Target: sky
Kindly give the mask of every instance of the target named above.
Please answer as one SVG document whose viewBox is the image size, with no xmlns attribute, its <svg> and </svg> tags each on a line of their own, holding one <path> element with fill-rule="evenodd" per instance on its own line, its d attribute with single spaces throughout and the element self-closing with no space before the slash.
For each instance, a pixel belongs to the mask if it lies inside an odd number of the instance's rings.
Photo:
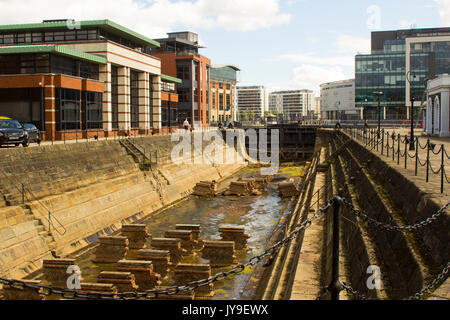
<svg viewBox="0 0 450 320">
<path fill-rule="evenodd" d="M 241 68 L 240 85 L 265 85 L 270 90 L 312 89 L 318 97 L 320 93 L 319 84 L 327 82 L 354 78 L 354 56 L 358 53 L 370 53 L 370 31 L 436 27 L 450 27 L 450 0 L 260 0 L 38 0 L 0 0 L 0 24 L 35 23 L 50 19 L 73 19 L 78 20 L 109 19 L 151 38 L 166 37 L 166 32 L 191 31 L 198 33 L 202 45 L 207 46 L 199 52 L 211 59 L 213 64 L 232 64 Z"/>
</svg>

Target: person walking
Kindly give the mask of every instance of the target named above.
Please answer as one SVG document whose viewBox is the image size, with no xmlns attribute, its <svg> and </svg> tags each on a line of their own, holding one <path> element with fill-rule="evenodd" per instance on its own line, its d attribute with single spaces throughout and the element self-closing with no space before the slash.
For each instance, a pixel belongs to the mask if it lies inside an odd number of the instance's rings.
<svg viewBox="0 0 450 320">
<path fill-rule="evenodd" d="M 183 124 L 184 128 L 186 131 L 189 130 L 189 124 L 190 126 L 188 119 L 186 118 Z"/>
</svg>

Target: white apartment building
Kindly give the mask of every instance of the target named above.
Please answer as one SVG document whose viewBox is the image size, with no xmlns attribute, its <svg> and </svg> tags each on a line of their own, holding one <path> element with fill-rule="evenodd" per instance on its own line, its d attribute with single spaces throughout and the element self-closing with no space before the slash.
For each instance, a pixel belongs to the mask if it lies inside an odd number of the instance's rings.
<svg viewBox="0 0 450 320">
<path fill-rule="evenodd" d="M 237 112 L 240 119 L 242 118 L 242 113 L 246 112 L 249 120 L 255 120 L 264 116 L 265 111 L 268 111 L 268 103 L 269 105 L 268 92 L 264 86 L 241 86 L 237 87 L 238 99 L 238 108 Z M 251 112 L 254 112 L 255 119 L 250 119 Z"/>
<path fill-rule="evenodd" d="M 360 110 L 355 107 L 355 79 L 347 80 L 325 83 L 320 86 L 321 96 L 320 101 L 321 117 L 325 120 L 352 120 L 361 119 Z"/>
<path fill-rule="evenodd" d="M 307 118 L 311 117 L 314 112 L 315 99 L 313 91 L 309 90 L 293 90 L 289 91 L 282 91 L 272 92 L 269 97 L 270 104 L 268 109 L 271 111 L 277 110 L 279 114 L 283 114 L 283 119 L 288 120 L 299 120 L 302 118 Z"/>
<path fill-rule="evenodd" d="M 320 97 L 315 97 L 314 100 L 315 100 L 314 109 L 314 119 L 318 119 L 317 120 L 321 118 L 321 101 Z"/>
</svg>

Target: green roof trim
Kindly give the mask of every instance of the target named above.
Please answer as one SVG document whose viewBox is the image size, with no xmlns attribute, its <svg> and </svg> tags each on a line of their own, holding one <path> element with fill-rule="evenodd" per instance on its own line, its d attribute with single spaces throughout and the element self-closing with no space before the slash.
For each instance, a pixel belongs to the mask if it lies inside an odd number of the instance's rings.
<svg viewBox="0 0 450 320">
<path fill-rule="evenodd" d="M 137 43 L 156 47 L 160 47 L 160 43 L 109 20 L 103 20 L 73 21 L 72 20 L 40 23 L 24 24 L 0 25 L 0 32 L 16 32 L 27 31 L 46 30 L 66 28 L 71 28 L 78 27 L 97 27 L 133 40 Z"/>
<path fill-rule="evenodd" d="M 51 53 L 69 57 L 100 64 L 107 64 L 107 59 L 103 57 L 79 51 L 64 46 L 58 45 L 33 45 L 31 46 L 14 46 L 0 47 L 0 54 L 16 54 L 39 53 Z"/>
<path fill-rule="evenodd" d="M 182 83 L 182 80 L 178 78 L 172 77 L 167 75 L 161 74 L 161 79 L 167 81 L 167 82 L 178 83 Z"/>
</svg>

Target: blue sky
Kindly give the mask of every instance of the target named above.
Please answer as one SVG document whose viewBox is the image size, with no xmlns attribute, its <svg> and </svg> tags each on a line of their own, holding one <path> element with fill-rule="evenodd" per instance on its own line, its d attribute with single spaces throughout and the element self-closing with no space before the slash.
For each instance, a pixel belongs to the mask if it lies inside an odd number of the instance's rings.
<svg viewBox="0 0 450 320">
<path fill-rule="evenodd" d="M 200 52 L 217 64 L 234 64 L 241 68 L 241 85 L 262 84 L 274 89 L 312 89 L 319 93 L 319 83 L 354 78 L 354 55 L 358 52 L 370 52 L 370 30 L 409 29 L 412 25 L 418 28 L 450 26 L 450 0 L 370 0 L 206 0 L 58 0 L 20 0 L 0 0 L 0 20 L 2 24 L 39 22 L 44 19 L 67 18 L 82 20 L 107 18 L 150 37 L 164 37 L 166 32 L 190 30 L 199 33 L 201 41 L 207 48 Z"/>
</svg>

